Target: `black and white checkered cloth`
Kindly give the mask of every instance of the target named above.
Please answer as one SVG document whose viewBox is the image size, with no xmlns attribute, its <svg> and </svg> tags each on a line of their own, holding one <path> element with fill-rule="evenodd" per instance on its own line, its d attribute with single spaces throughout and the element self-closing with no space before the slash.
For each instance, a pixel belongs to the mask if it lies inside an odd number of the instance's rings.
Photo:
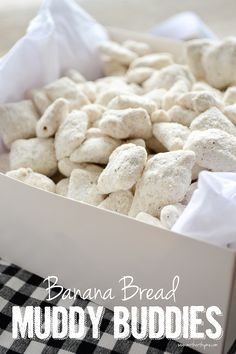
<svg viewBox="0 0 236 354">
<path fill-rule="evenodd" d="M 39 306 L 44 309 L 47 306 L 63 306 L 67 308 L 72 305 L 81 307 L 85 310 L 88 305 L 96 307 L 97 305 L 86 300 L 82 300 L 79 296 L 76 300 L 64 300 L 59 297 L 49 302 L 45 301 L 47 294 L 46 290 L 47 285 L 42 278 L 0 259 L 0 354 L 57 354 L 69 354 L 73 353 L 86 354 L 149 354 L 161 354 L 165 353 L 180 354 L 196 354 L 197 352 L 190 348 L 179 346 L 178 343 L 167 339 L 138 341 L 133 338 L 126 340 L 116 340 L 113 336 L 113 313 L 109 310 L 105 310 L 101 325 L 101 335 L 100 339 L 93 339 L 92 334 L 91 324 L 87 322 L 86 332 L 84 338 L 80 340 L 71 339 L 59 340 L 50 339 L 46 341 L 35 339 L 20 339 L 14 340 L 12 337 L 12 306 L 17 305 L 21 307 L 32 306 Z M 236 351 L 231 351 L 230 354 L 236 353 Z"/>
</svg>

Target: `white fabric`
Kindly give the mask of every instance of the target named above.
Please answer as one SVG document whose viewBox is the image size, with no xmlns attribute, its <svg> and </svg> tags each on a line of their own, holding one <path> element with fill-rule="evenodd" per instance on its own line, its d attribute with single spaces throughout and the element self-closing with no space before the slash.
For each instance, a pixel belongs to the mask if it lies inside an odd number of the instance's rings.
<svg viewBox="0 0 236 354">
<path fill-rule="evenodd" d="M 23 98 L 25 91 L 30 88 L 43 85 L 60 77 L 67 68 L 76 68 L 89 79 L 94 79 L 100 76 L 101 72 L 101 63 L 97 54 L 97 44 L 107 38 L 106 30 L 92 18 L 72 0 L 45 0 L 40 10 L 38 15 L 31 23 L 25 36 L 20 39 L 15 45 L 0 61 L 0 103 L 19 100 Z"/>
<path fill-rule="evenodd" d="M 193 238 L 224 246 L 231 245 L 236 242 L 236 173 L 214 173 L 203 171 L 200 175 L 198 182 L 198 188 L 193 195 L 190 202 L 172 229 L 172 231 L 186 235 Z"/>
<path fill-rule="evenodd" d="M 186 40 L 196 38 L 216 38 L 215 34 L 211 31 L 201 19 L 193 12 L 187 11 L 188 12 L 183 12 L 175 15 L 169 18 L 160 24 L 151 29 L 151 33 L 155 35 L 172 38 L 183 40 Z"/>
</svg>

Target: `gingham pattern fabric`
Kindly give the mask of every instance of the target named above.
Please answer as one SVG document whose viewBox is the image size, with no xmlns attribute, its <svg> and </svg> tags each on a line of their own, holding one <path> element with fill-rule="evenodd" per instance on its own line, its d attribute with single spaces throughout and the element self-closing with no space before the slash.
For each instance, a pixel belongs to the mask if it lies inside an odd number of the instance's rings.
<svg viewBox="0 0 236 354">
<path fill-rule="evenodd" d="M 8 263 L 0 259 L 0 354 L 41 354 L 68 354 L 72 353 L 87 354 L 149 354 L 160 354 L 164 353 L 183 354 L 196 354 L 197 352 L 190 348 L 180 346 L 175 342 L 167 339 L 138 341 L 133 338 L 126 340 L 115 340 L 113 336 L 113 313 L 106 309 L 101 324 L 101 337 L 97 340 L 92 338 L 92 333 L 91 324 L 87 322 L 86 333 L 83 339 L 79 340 L 70 339 L 60 340 L 50 339 L 46 341 L 35 339 L 20 339 L 14 340 L 11 333 L 12 325 L 12 306 L 17 305 L 21 307 L 32 306 L 39 306 L 43 308 L 57 305 L 67 307 L 74 305 L 79 306 L 86 310 L 87 305 L 94 306 L 98 306 L 93 303 L 79 298 L 75 300 L 62 300 L 61 296 L 49 302 L 45 301 L 47 294 L 46 290 L 47 285 L 42 278 L 37 276 L 14 265 Z M 230 354 L 236 353 L 233 350 Z"/>
</svg>

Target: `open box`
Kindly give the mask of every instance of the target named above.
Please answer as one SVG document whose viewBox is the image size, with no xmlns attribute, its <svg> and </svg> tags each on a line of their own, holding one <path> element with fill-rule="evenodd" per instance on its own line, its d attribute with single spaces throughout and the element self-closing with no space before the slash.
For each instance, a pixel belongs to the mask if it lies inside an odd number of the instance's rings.
<svg viewBox="0 0 236 354">
<path fill-rule="evenodd" d="M 205 348 L 201 346 L 195 348 L 201 352 L 212 354 L 227 353 L 236 338 L 235 330 L 236 316 L 236 251 L 198 241 L 123 216 L 81 203 L 31 187 L 0 174 L 0 256 L 43 277 L 54 275 L 58 276 L 60 284 L 67 288 L 79 288 L 82 292 L 89 288 L 98 288 L 104 291 L 109 288 L 113 288 L 114 300 L 96 300 L 97 303 L 111 309 L 116 305 L 131 306 L 164 306 L 171 305 L 180 307 L 194 305 L 208 307 L 214 305 L 219 307 L 224 314 L 219 320 L 223 330 L 223 337 L 218 341 L 207 339 L 193 342 L 207 344 Z M 176 295 L 176 303 L 158 300 L 140 300 L 136 297 L 127 303 L 122 302 L 119 280 L 125 275 L 133 275 L 136 284 L 143 288 L 170 289 L 174 275 L 180 276 L 180 282 Z M 148 41 L 156 50 L 172 52 L 178 62 L 184 59 L 183 43 L 116 29 L 109 29 L 110 36 L 117 41 L 129 38 Z M 180 338 L 179 342 L 191 345 L 193 341 Z M 203 324 L 202 331 L 206 330 L 208 324 Z"/>
</svg>

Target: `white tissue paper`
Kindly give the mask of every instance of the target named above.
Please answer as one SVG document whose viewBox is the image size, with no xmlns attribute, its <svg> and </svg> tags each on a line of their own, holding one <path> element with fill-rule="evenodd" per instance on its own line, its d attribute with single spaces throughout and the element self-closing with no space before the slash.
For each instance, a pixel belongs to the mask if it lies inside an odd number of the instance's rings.
<svg viewBox="0 0 236 354">
<path fill-rule="evenodd" d="M 37 16 L 31 23 L 28 28 L 26 35 L 19 40 L 15 45 L 0 61 L 0 103 L 15 101 L 22 99 L 26 90 L 30 88 L 44 85 L 60 77 L 64 71 L 70 68 L 76 68 L 88 79 L 97 79 L 101 74 L 101 63 L 97 51 L 97 45 L 108 38 L 105 28 L 100 25 L 72 0 L 45 0 L 42 5 Z"/>
<path fill-rule="evenodd" d="M 44 85 L 60 77 L 68 68 L 76 68 L 88 79 L 95 79 L 100 76 L 102 67 L 96 48 L 100 42 L 107 39 L 106 30 L 92 18 L 72 0 L 45 0 L 38 15 L 31 23 L 25 36 L 17 42 L 15 46 L 0 61 L 0 103 L 16 101 L 22 99 L 26 90 L 30 88 Z M 194 194 L 189 204 L 180 218 L 172 230 L 192 237 L 221 245 L 227 245 L 236 242 L 236 173 L 215 173 L 201 172 L 199 182 L 199 188 Z M 158 34 L 175 37 L 172 30 L 176 25 L 176 17 L 159 28 Z M 181 24 L 185 31 L 185 35 L 190 29 L 185 15 L 185 21 L 182 20 Z M 0 140 L 0 152 L 5 151 Z"/>
<path fill-rule="evenodd" d="M 236 173 L 215 173 L 204 171 L 200 173 L 198 184 L 198 188 L 193 195 L 190 202 L 172 229 L 172 231 L 183 234 L 190 237 L 223 246 L 229 246 L 233 248 L 236 246 Z"/>
<path fill-rule="evenodd" d="M 183 40 L 188 40 L 198 38 L 211 38 L 213 39 L 217 37 L 194 12 L 188 11 L 186 12 L 182 12 L 175 15 L 169 18 L 160 24 L 152 28 L 150 32 L 152 34 L 169 38 L 173 38 Z"/>
</svg>

